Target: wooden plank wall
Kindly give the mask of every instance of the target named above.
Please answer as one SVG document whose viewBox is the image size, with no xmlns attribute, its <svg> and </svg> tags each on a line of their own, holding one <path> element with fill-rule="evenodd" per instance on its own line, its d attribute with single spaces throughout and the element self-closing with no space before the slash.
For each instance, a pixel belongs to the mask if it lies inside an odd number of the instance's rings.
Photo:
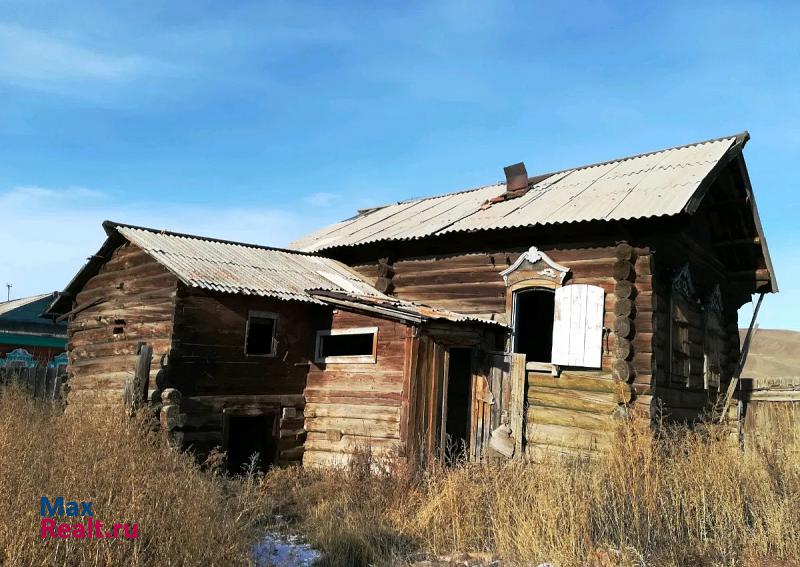
<svg viewBox="0 0 800 567">
<path fill-rule="evenodd" d="M 84 404 L 122 404 L 122 392 L 125 379 L 133 375 L 136 345 L 144 340 L 153 346 L 155 361 L 170 350 L 173 324 L 177 279 L 140 249 L 132 244 L 123 244 L 113 252 L 111 257 L 77 295 L 72 308 L 79 308 L 99 300 L 103 302 L 76 313 L 69 321 L 68 365 L 70 392 L 68 398 L 70 409 Z M 158 364 L 153 364 L 150 379 L 151 387 L 155 382 Z"/>
<path fill-rule="evenodd" d="M 277 461 L 282 464 L 302 459 L 304 390 L 313 348 L 314 333 L 317 328 L 326 328 L 329 316 L 322 309 L 307 303 L 262 297 L 223 294 L 188 288 L 180 284 L 178 293 L 173 350 L 170 365 L 171 378 L 184 394 L 182 409 L 188 416 L 183 440 L 201 453 L 223 443 L 223 410 L 259 410 L 281 414 Z M 272 357 L 248 356 L 244 351 L 247 319 L 249 310 L 277 313 L 276 355 Z"/>
<path fill-rule="evenodd" d="M 354 454 L 367 450 L 377 457 L 397 455 L 401 448 L 401 402 L 406 387 L 407 369 L 408 327 L 402 323 L 335 309 L 330 329 L 341 329 L 378 326 L 377 358 L 375 363 L 313 363 L 309 371 L 306 389 L 305 428 L 308 432 L 303 461 L 305 466 L 343 465 L 349 463 Z"/>
</svg>

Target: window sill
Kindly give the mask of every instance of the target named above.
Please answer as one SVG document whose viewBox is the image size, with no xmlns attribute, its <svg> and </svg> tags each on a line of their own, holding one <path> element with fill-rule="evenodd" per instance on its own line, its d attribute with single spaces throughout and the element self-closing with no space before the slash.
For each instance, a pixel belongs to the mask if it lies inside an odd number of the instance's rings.
<svg viewBox="0 0 800 567">
<path fill-rule="evenodd" d="M 540 372 L 544 372 L 549 373 L 555 376 L 558 375 L 558 366 L 551 363 L 537 362 L 526 362 L 526 370 L 529 371 Z"/>
<path fill-rule="evenodd" d="M 321 364 L 376 364 L 377 360 L 375 355 L 360 355 L 358 356 L 333 356 L 322 358 L 316 358 L 314 363 Z"/>
</svg>

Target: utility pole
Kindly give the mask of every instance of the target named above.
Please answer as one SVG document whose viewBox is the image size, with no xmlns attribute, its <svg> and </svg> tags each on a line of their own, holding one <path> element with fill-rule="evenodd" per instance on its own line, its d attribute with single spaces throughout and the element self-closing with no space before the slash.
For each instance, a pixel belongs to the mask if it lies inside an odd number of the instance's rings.
<svg viewBox="0 0 800 567">
<path fill-rule="evenodd" d="M 6 284 L 7 290 L 7 301 L 10 301 L 10 291 L 13 286 L 12 284 L 8 283 Z"/>
</svg>

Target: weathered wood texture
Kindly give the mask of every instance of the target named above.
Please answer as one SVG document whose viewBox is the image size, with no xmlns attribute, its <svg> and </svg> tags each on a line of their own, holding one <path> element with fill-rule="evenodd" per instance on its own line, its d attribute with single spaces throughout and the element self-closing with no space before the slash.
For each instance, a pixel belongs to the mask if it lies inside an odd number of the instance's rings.
<svg viewBox="0 0 800 567">
<path fill-rule="evenodd" d="M 708 299 L 715 286 L 720 286 L 723 305 L 721 326 L 723 331 L 721 386 L 723 392 L 739 357 L 738 308 L 740 304 L 739 295 L 724 270 L 710 236 L 708 223 L 699 216 L 681 230 L 664 236 L 663 241 L 656 244 L 659 250 L 653 257 L 651 288 L 652 294 L 649 330 L 652 334 L 654 378 L 650 384 L 636 382 L 637 406 L 656 421 L 694 421 L 708 416 L 719 394 L 718 390 L 705 388 L 705 345 L 708 338 L 706 330 L 706 312 L 709 308 Z M 695 295 L 689 300 L 688 323 L 690 350 L 688 384 L 671 374 L 672 351 L 671 322 L 672 314 L 672 279 L 677 271 L 688 263 Z"/>
<path fill-rule="evenodd" d="M 398 455 L 401 450 L 401 417 L 407 378 L 406 365 L 411 357 L 407 355 L 410 345 L 408 327 L 402 323 L 339 310 L 334 310 L 329 329 L 333 330 L 364 327 L 378 327 L 376 363 L 311 363 L 304 394 L 306 399 L 305 416 L 305 428 L 308 433 L 303 460 L 304 466 L 342 465 L 347 463 L 358 453 L 369 453 L 378 458 Z"/>
<path fill-rule="evenodd" d="M 567 371 L 556 377 L 543 373 L 527 372 L 527 393 L 528 407 L 526 417 L 526 455 L 533 459 L 541 448 L 584 451 L 601 450 L 608 446 L 612 429 L 612 414 L 619 406 L 631 400 L 632 389 L 627 383 L 615 381 L 609 372 L 586 372 Z"/>
<path fill-rule="evenodd" d="M 651 286 L 652 262 L 649 248 L 626 246 L 541 247 L 552 259 L 570 269 L 569 282 L 600 286 L 605 291 L 603 352 L 601 371 L 580 373 L 585 382 L 572 387 L 539 384 L 534 373 L 528 373 L 527 406 L 525 433 L 526 454 L 530 454 L 539 445 L 573 448 L 600 447 L 606 442 L 612 413 L 620 403 L 630 403 L 636 391 L 649 392 L 652 377 L 654 299 Z M 401 298 L 462 312 L 486 315 L 504 321 L 508 312 L 506 286 L 499 272 L 512 265 L 526 247 L 491 252 L 396 259 L 392 264 L 394 293 Z M 414 402 L 415 429 L 435 436 L 435 423 L 427 423 L 435 413 L 429 406 L 434 403 L 436 391 L 440 387 L 433 352 L 437 345 L 420 342 L 418 385 L 423 385 Z M 608 390 L 614 383 L 610 376 L 616 360 L 626 367 L 619 377 L 626 384 L 618 385 L 622 395 Z M 355 267 L 368 277 L 378 277 L 379 265 L 375 263 Z M 570 383 L 570 374 L 557 379 L 561 385 Z M 586 387 L 602 389 L 596 393 Z"/>
<path fill-rule="evenodd" d="M 168 374 L 172 383 L 188 397 L 184 410 L 189 417 L 185 431 L 193 433 L 189 437 L 198 446 L 213 446 L 214 440 L 223 445 L 223 411 L 245 409 L 280 415 L 277 459 L 279 463 L 300 460 L 304 438 L 302 413 L 304 405 L 302 396 L 314 347 L 315 330 L 327 328 L 329 316 L 325 311 L 309 304 L 263 297 L 239 296 L 207 292 L 178 285 L 174 339 Z M 274 356 L 255 356 L 244 353 L 248 314 L 250 310 L 276 313 L 276 351 Z"/>
<path fill-rule="evenodd" d="M 134 374 L 137 344 L 144 341 L 153 348 L 154 360 L 169 352 L 171 346 L 177 279 L 135 245 L 125 244 L 115 250 L 110 258 L 76 296 L 73 307 L 78 308 L 97 303 L 72 315 L 69 322 L 69 355 L 68 370 L 70 377 L 69 408 L 75 408 L 83 403 L 96 404 L 117 404 L 122 409 L 122 395 L 125 379 Z M 154 383 L 158 365 L 151 367 L 150 383 Z"/>
<path fill-rule="evenodd" d="M 482 253 L 432 256 L 418 258 L 398 259 L 393 263 L 394 275 L 392 279 L 395 296 L 461 312 L 506 317 L 505 285 L 500 272 L 512 265 L 526 247 Z M 602 286 L 608 295 L 614 294 L 613 266 L 616 261 L 614 246 L 571 249 L 544 246 L 543 250 L 555 261 L 570 268 L 572 272 L 571 282 Z M 355 268 L 368 276 L 378 270 L 368 265 L 360 265 Z"/>
</svg>

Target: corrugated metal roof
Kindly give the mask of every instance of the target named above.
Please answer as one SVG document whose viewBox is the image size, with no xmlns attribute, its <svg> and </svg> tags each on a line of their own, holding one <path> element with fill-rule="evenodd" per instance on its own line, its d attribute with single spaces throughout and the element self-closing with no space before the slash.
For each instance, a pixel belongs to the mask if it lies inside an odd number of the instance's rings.
<svg viewBox="0 0 800 567">
<path fill-rule="evenodd" d="M 222 292 L 273 297 L 287 300 L 292 299 L 316 303 L 324 303 L 310 294 L 309 290 L 325 290 L 365 296 L 383 296 L 344 264 L 331 259 L 284 250 L 204 238 L 124 225 L 113 225 L 114 229 L 127 239 L 141 248 L 188 286 Z"/>
<path fill-rule="evenodd" d="M 457 193 L 403 202 L 372 210 L 353 218 L 330 226 L 295 241 L 291 246 L 301 251 L 317 251 L 340 246 L 352 246 L 385 240 L 408 240 L 452 232 L 486 230 L 561 223 L 622 220 L 674 215 L 683 212 L 703 182 L 717 164 L 738 141 L 746 138 L 746 134 L 723 138 L 568 170 L 552 174 L 537 182 L 522 196 L 480 208 L 487 201 L 504 193 L 506 185 L 502 183 Z"/>
<path fill-rule="evenodd" d="M 499 323 L 484 318 L 438 309 L 394 298 L 381 293 L 359 276 L 355 271 L 338 261 L 323 257 L 281 249 L 231 242 L 126 225 L 106 223 L 107 229 L 115 230 L 125 238 L 142 249 L 188 286 L 222 292 L 273 297 L 285 300 L 299 300 L 324 305 L 336 303 L 332 299 L 345 298 L 354 304 L 414 315 L 421 320 L 437 319 L 459 322 Z"/>
<path fill-rule="evenodd" d="M 422 320 L 443 320 L 460 323 L 465 322 L 487 324 L 505 327 L 503 323 L 496 320 L 474 315 L 463 314 L 443 309 L 428 306 L 393 297 L 385 296 L 381 297 L 351 296 L 323 292 L 314 294 L 314 296 L 328 303 L 375 311 L 384 313 L 393 312 L 400 316 L 407 314 Z"/>
<path fill-rule="evenodd" d="M 55 293 L 52 292 L 26 297 L 3 302 L 0 302 L 0 316 L 4 315 L 28 305 L 44 299 L 53 297 Z"/>
</svg>

